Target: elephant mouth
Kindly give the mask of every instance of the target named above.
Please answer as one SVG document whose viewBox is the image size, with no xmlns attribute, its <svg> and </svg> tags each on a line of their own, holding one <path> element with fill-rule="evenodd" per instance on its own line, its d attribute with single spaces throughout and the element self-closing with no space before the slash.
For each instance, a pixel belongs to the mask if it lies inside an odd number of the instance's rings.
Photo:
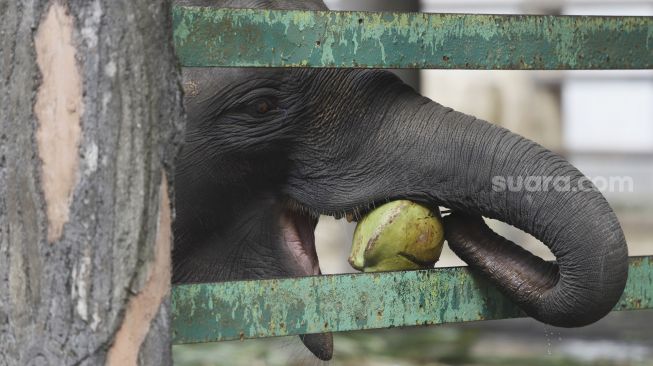
<svg viewBox="0 0 653 366">
<path fill-rule="evenodd" d="M 285 208 L 280 217 L 280 224 L 281 230 L 286 247 L 295 263 L 295 266 L 299 271 L 298 275 L 302 276 L 321 275 L 318 258 L 315 245 L 315 231 L 320 215 L 324 215 L 331 216 L 338 220 L 344 219 L 348 222 L 357 222 L 371 210 L 377 203 L 373 203 L 363 206 L 356 206 L 346 210 L 335 212 L 319 212 L 313 209 L 308 206 L 291 199 L 286 203 Z M 385 202 L 378 202 L 379 205 Z"/>
<path fill-rule="evenodd" d="M 318 216 L 311 215 L 305 211 L 299 211 L 288 208 L 281 214 L 280 223 L 283 239 L 290 254 L 290 258 L 294 261 L 293 272 L 302 276 L 321 275 L 315 244 L 315 231 L 318 221 Z M 333 339 L 330 333 L 314 334 L 301 335 L 300 338 L 304 344 L 315 356 L 324 361 L 331 360 L 333 353 Z"/>
<path fill-rule="evenodd" d="M 318 218 L 306 213 L 299 212 L 291 209 L 286 209 L 281 216 L 280 223 L 283 239 L 291 256 L 295 263 L 296 268 L 300 271 L 299 275 L 320 275 L 319 261 L 317 255 L 315 244 L 315 229 L 318 222 Z"/>
</svg>

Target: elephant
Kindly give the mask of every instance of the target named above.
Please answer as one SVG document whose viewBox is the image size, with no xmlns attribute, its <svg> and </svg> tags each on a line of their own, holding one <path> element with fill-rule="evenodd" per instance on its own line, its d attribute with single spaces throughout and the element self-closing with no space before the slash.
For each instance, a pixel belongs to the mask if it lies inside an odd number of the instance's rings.
<svg viewBox="0 0 653 366">
<path fill-rule="evenodd" d="M 562 157 L 529 140 L 496 125 L 456 111 L 420 95 L 389 71 L 364 69 L 250 68 L 183 68 L 187 125 L 184 142 L 176 160 L 175 187 L 176 218 L 174 223 L 173 280 L 175 284 L 317 275 L 321 274 L 314 243 L 314 231 L 319 215 L 359 218 L 373 206 L 393 200 L 405 199 L 450 211 L 443 219 L 448 246 L 476 272 L 484 276 L 528 315 L 544 323 L 562 327 L 584 326 L 600 319 L 613 309 L 624 289 L 628 270 L 625 238 L 618 219 L 603 195 L 573 166 Z M 490 230 L 481 217 L 497 219 L 529 233 L 544 242 L 555 256 L 556 262 L 546 262 Z M 328 10 L 323 1 L 280 1 L 178 0 L 177 5 L 249 8 Z M 564 177 L 572 188 L 585 181 L 585 189 L 510 189 L 499 181 L 511 177 Z M 301 336 L 302 341 L 319 359 L 328 360 L 332 357 L 333 345 L 331 334 Z"/>
</svg>

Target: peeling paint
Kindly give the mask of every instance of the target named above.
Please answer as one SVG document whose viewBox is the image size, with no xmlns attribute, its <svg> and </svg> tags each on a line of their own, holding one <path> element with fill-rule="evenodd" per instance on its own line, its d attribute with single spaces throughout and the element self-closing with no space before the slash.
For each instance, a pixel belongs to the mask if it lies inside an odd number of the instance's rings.
<svg viewBox="0 0 653 366">
<path fill-rule="evenodd" d="M 160 197 L 159 214 L 155 247 L 154 260 L 150 263 L 146 282 L 141 291 L 130 300 L 121 326 L 115 336 L 113 344 L 108 352 L 106 366 L 125 366 L 136 365 L 140 349 L 149 331 L 151 323 L 158 312 L 165 296 L 169 293 L 171 280 L 171 225 L 172 219 L 168 194 L 168 189 L 165 172 L 162 172 L 163 180 L 159 192 Z"/>
<path fill-rule="evenodd" d="M 653 48 L 650 42 L 653 32 L 653 17 L 531 16 L 405 13 L 336 12 L 292 11 L 250 9 L 222 9 L 175 6 L 173 10 L 174 39 L 178 56 L 184 66 L 271 67 L 325 67 L 485 69 L 622 69 L 653 68 Z"/>
<path fill-rule="evenodd" d="M 72 41 L 73 19 L 61 3 L 53 2 L 39 27 L 34 40 L 38 64 L 42 78 L 42 82 L 38 90 L 34 111 L 38 121 L 37 140 L 39 155 L 42 161 L 42 187 L 47 207 L 48 229 L 48 241 L 52 243 L 60 239 L 63 233 L 63 228 L 69 217 L 69 208 L 77 178 L 78 162 L 78 154 L 81 132 L 80 117 L 83 112 L 81 77 L 75 58 L 76 50 Z"/>
<path fill-rule="evenodd" d="M 292 335 L 323 332 L 327 329 L 332 332 L 383 328 L 512 318 L 526 316 L 512 302 L 498 292 L 487 280 L 472 273 L 465 267 L 414 271 L 320 276 L 286 279 L 183 285 L 173 287 L 172 300 L 173 343 L 193 343 Z M 630 258 L 629 276 L 625 291 L 615 310 L 653 309 L 653 257 Z"/>
</svg>

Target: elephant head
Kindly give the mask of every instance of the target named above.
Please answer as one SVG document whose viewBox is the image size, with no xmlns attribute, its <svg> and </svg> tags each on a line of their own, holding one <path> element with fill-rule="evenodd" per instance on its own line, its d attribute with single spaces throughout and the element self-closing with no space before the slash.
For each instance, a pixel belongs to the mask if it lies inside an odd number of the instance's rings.
<svg viewBox="0 0 653 366">
<path fill-rule="evenodd" d="M 185 143 L 177 160 L 175 240 L 173 282 L 182 283 L 315 275 L 320 273 L 314 242 L 314 231 L 319 215 L 360 217 L 369 207 L 395 199 L 408 199 L 434 207 L 443 206 L 454 212 L 444 218 L 446 237 L 451 248 L 472 267 L 487 276 L 504 293 L 532 317 L 549 324 L 566 327 L 587 325 L 607 315 L 622 294 L 627 276 L 627 248 L 619 222 L 605 198 L 568 161 L 537 144 L 500 127 L 443 106 L 424 97 L 386 71 L 354 69 L 267 69 L 189 68 L 184 70 L 188 124 Z M 482 221 L 481 216 L 497 219 L 526 231 L 543 241 L 557 258 L 556 264 L 548 263 L 492 232 Z M 282 9 L 327 9 L 321 1 L 186 1 L 178 4 L 229 7 L 268 7 Z M 553 177 L 566 180 L 569 189 L 515 190 L 501 183 L 512 177 Z M 331 358 L 332 344 L 331 335 L 301 336 L 308 348 L 321 359 Z"/>
</svg>

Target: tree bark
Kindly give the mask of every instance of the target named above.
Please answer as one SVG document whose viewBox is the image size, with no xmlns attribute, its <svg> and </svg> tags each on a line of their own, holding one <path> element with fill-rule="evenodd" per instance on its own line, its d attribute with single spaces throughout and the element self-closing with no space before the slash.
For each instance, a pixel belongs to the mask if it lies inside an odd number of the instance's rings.
<svg viewBox="0 0 653 366">
<path fill-rule="evenodd" d="M 118 0 L 0 0 L 0 209 L 0 365 L 170 365 L 169 309 L 171 224 L 170 190 L 174 157 L 180 143 L 183 124 L 179 72 L 172 46 L 170 1 Z"/>
</svg>

